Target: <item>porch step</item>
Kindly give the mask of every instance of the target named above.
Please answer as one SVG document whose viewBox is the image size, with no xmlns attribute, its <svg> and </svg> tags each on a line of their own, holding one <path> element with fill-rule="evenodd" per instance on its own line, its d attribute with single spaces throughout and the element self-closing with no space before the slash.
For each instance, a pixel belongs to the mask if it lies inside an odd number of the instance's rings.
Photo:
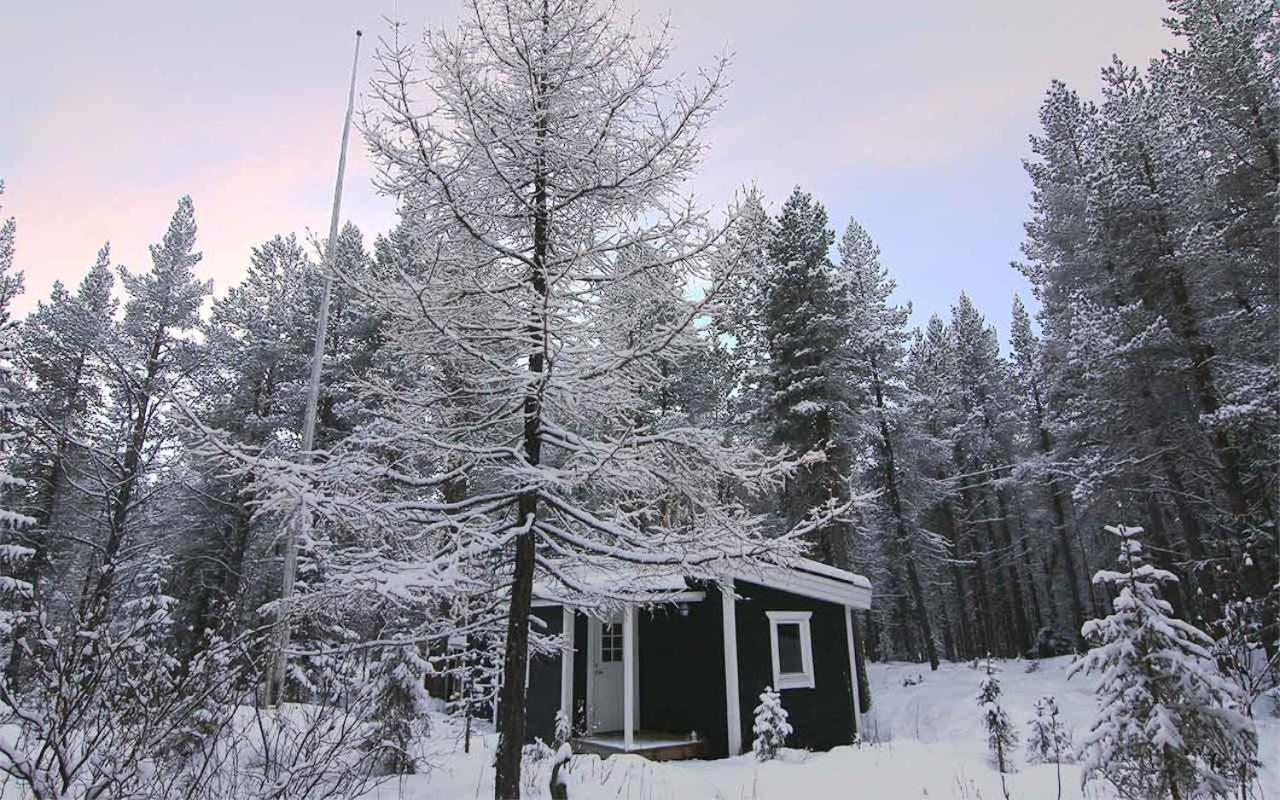
<svg viewBox="0 0 1280 800">
<path fill-rule="evenodd" d="M 570 740 L 574 752 L 580 754 L 594 754 L 604 758 L 617 754 L 630 753 L 654 761 L 688 760 L 705 757 L 709 743 L 706 739 L 692 740 L 686 735 L 649 731 L 637 731 L 633 738 L 632 750 L 626 750 L 622 731 L 598 733 Z"/>
</svg>

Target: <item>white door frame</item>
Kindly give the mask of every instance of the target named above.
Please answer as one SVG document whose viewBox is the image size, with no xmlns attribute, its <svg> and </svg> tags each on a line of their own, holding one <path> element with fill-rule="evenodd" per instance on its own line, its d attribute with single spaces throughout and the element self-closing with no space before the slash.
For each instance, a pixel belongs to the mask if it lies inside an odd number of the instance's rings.
<svg viewBox="0 0 1280 800">
<path fill-rule="evenodd" d="M 638 619 L 633 606 L 627 606 L 623 613 L 623 719 L 624 747 L 628 750 L 633 749 L 635 732 L 639 726 L 639 667 L 638 656 L 639 650 Z M 617 622 L 617 617 L 609 618 L 588 616 L 588 629 L 586 699 L 588 732 L 594 731 L 595 717 L 594 699 L 595 683 L 595 671 L 599 663 L 602 624 L 606 622 Z"/>
</svg>

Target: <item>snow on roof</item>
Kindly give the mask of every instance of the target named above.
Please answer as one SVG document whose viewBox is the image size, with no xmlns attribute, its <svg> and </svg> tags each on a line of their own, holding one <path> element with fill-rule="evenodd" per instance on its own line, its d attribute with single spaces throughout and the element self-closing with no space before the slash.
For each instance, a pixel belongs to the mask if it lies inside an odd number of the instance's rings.
<svg viewBox="0 0 1280 800">
<path fill-rule="evenodd" d="M 557 575 L 543 569 L 533 588 L 534 600 L 557 605 L 594 606 L 615 603 L 660 603 L 694 599 L 689 579 L 723 581 L 735 578 L 826 601 L 862 609 L 869 608 L 872 588 L 869 580 L 864 576 L 805 558 L 791 558 L 773 563 L 737 563 L 730 561 L 698 568 L 676 565 L 658 567 L 611 560 L 549 566 Z"/>
<path fill-rule="evenodd" d="M 808 558 L 796 558 L 791 560 L 793 567 L 802 570 L 849 583 L 868 590 L 872 588 L 869 579 L 862 575 L 835 567 Z"/>
</svg>

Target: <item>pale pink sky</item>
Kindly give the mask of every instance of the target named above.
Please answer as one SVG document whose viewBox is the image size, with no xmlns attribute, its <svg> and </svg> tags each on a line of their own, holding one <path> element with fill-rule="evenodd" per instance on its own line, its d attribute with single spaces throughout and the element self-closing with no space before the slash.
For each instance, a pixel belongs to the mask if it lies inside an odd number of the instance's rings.
<svg viewBox="0 0 1280 800">
<path fill-rule="evenodd" d="M 1029 187 L 1020 167 L 1042 93 L 1051 78 L 1061 78 L 1093 96 L 1099 68 L 1115 53 L 1140 65 L 1171 41 L 1159 22 L 1165 7 L 1159 0 L 1063 0 L 889 3 L 688 1 L 677 4 L 632 3 L 643 25 L 668 12 L 675 28 L 675 68 L 690 69 L 720 51 L 734 52 L 733 85 L 711 135 L 713 149 L 696 188 L 706 204 L 721 207 L 737 186 L 755 179 L 776 207 L 797 182 L 825 201 L 837 231 L 854 214 L 878 240 L 903 297 L 915 301 L 917 318 L 946 309 L 963 287 L 1003 330 L 1012 293 L 1024 285 L 1007 263 L 1017 256 Z M 0 177 L 6 180 L 3 215 L 18 219 L 17 261 L 28 277 L 23 311 L 46 294 L 55 277 L 74 285 L 108 239 L 116 261 L 136 269 L 150 266 L 146 247 L 162 235 L 179 195 L 193 195 L 205 258 L 201 270 L 222 290 L 241 276 L 251 247 L 278 232 L 326 230 L 353 30 L 366 29 L 361 77 L 370 76 L 371 35 L 383 31 L 382 15 L 398 15 L 414 29 L 452 22 L 455 1 L 361 3 L 330 0 L 267 2 L 44 2 L 8 0 L 1 53 Z M 374 194 L 358 141 L 348 171 L 343 213 L 372 235 L 393 222 L 391 202 Z"/>
</svg>

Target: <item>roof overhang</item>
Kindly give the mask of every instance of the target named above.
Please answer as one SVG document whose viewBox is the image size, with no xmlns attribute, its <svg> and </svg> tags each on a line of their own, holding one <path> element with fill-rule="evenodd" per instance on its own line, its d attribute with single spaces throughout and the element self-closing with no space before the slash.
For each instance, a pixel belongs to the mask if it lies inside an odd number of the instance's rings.
<svg viewBox="0 0 1280 800">
<path fill-rule="evenodd" d="M 534 585 L 533 605 L 540 608 L 566 606 L 587 610 L 616 608 L 622 606 L 647 606 L 702 601 L 706 594 L 698 589 L 698 580 L 716 581 L 728 578 L 750 582 L 797 595 L 862 610 L 871 608 L 872 586 L 864 576 L 805 558 L 791 558 L 781 562 L 729 565 L 727 570 L 718 570 L 714 575 L 686 576 L 669 569 L 659 573 L 624 574 L 582 569 L 574 576 L 584 587 L 599 587 L 599 596 L 589 588 L 584 592 L 569 592 L 553 581 L 539 580 Z"/>
<path fill-rule="evenodd" d="M 859 575 L 801 559 L 799 564 L 768 566 L 735 572 L 735 579 L 752 582 L 781 591 L 841 605 L 860 610 L 868 610 L 871 606 L 872 592 L 869 581 Z M 808 568 L 811 564 L 824 569 L 818 570 Z"/>
</svg>

